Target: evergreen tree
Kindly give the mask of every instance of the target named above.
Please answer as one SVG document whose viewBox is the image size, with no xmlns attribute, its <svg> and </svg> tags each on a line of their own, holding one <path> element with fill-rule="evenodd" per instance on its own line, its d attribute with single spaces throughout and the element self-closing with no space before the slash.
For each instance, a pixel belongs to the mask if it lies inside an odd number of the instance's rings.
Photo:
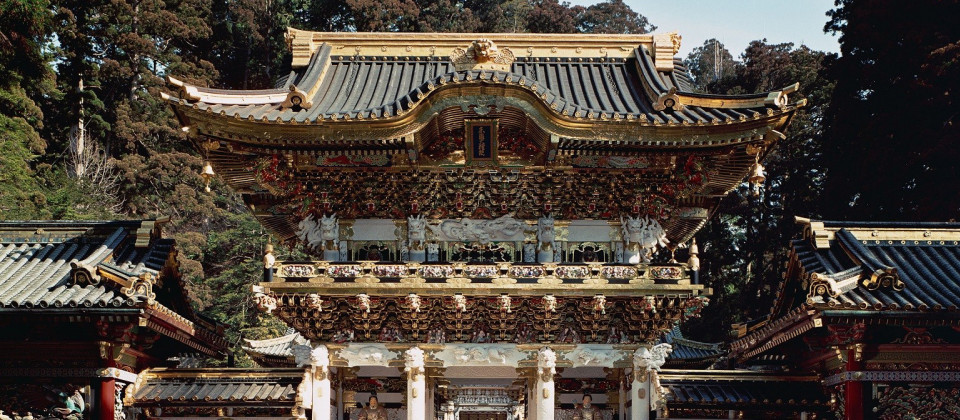
<svg viewBox="0 0 960 420">
<path fill-rule="evenodd" d="M 824 174 L 823 118 L 833 87 L 833 82 L 823 76 L 823 65 L 830 55 L 791 44 L 769 44 L 764 41 L 753 41 L 733 67 L 730 74 L 705 85 L 704 90 L 712 93 L 731 94 L 763 92 L 780 89 L 794 83 L 800 83 L 800 94 L 808 100 L 808 105 L 796 113 L 785 136 L 766 157 L 767 183 L 760 196 L 754 196 L 749 185 L 745 183 L 724 198 L 716 215 L 696 236 L 701 249 L 702 272 L 700 278 L 714 289 L 714 297 L 701 319 L 690 321 L 686 327 L 693 337 L 722 341 L 731 323 L 747 321 L 767 314 L 777 291 L 788 250 L 785 245 L 798 234 L 794 220 L 794 216 L 819 217 Z M 688 57 L 688 62 L 709 62 L 701 54 L 715 55 L 711 48 L 698 48 Z"/>
<path fill-rule="evenodd" d="M 954 220 L 960 215 L 960 193 L 953 186 L 960 183 L 960 148 L 955 144 L 960 135 L 960 90 L 960 26 L 956 23 L 960 12 L 960 1 L 921 0 L 906 7 L 900 2 L 885 0 L 875 1 L 839 0 L 824 30 L 840 34 L 841 56 L 831 62 L 828 69 L 837 82 L 828 117 L 828 175 L 824 201 L 829 208 L 824 212 L 831 218 L 862 220 Z"/>
</svg>

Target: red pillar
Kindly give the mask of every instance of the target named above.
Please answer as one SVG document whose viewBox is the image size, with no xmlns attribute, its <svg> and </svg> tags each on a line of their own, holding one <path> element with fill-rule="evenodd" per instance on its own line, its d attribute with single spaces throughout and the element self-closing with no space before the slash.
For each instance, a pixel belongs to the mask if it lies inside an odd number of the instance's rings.
<svg viewBox="0 0 960 420">
<path fill-rule="evenodd" d="M 115 414 L 116 378 L 102 377 L 100 380 L 99 396 L 96 416 L 96 420 L 114 420 Z"/>
<path fill-rule="evenodd" d="M 848 380 L 845 384 L 845 414 L 847 420 L 863 420 L 864 416 L 863 395 L 863 382 L 856 380 Z M 848 349 L 847 354 L 846 372 L 855 372 L 860 371 L 861 366 L 856 349 Z"/>
</svg>

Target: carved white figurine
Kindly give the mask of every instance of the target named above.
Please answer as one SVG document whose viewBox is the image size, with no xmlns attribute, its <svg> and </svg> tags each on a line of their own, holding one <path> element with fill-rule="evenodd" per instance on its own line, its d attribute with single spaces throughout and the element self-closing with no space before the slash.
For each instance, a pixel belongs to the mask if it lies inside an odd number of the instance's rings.
<svg viewBox="0 0 960 420">
<path fill-rule="evenodd" d="M 466 310 L 467 300 L 465 296 L 459 294 L 453 295 L 453 299 L 456 311 L 461 312 Z"/>
<path fill-rule="evenodd" d="M 323 301 L 318 294 L 308 294 L 305 300 L 305 305 L 310 309 L 317 310 L 321 310 Z"/>
<path fill-rule="evenodd" d="M 276 298 L 268 295 L 263 292 L 263 288 L 259 286 L 254 286 L 253 288 L 254 296 L 253 301 L 262 312 L 270 313 L 277 308 L 277 304 Z"/>
<path fill-rule="evenodd" d="M 408 232 L 407 244 L 406 245 L 409 250 L 409 261 L 420 262 L 424 262 L 426 255 L 426 221 L 422 215 L 418 216 L 412 216 L 408 217 L 408 224 L 407 228 Z"/>
<path fill-rule="evenodd" d="M 593 299 L 594 312 L 598 312 L 601 314 L 605 314 L 606 303 L 606 299 L 604 295 L 596 295 Z"/>
<path fill-rule="evenodd" d="M 415 312 L 419 313 L 421 309 L 422 301 L 421 297 L 414 293 L 412 293 L 407 296 L 407 302 L 410 308 Z"/>
<path fill-rule="evenodd" d="M 423 350 L 418 347 L 412 347 L 407 350 L 404 353 L 405 371 L 410 371 L 416 369 L 421 369 L 421 374 L 425 364 L 425 358 Z"/>
<path fill-rule="evenodd" d="M 555 220 L 552 216 L 548 215 L 548 216 L 538 219 L 537 229 L 538 249 L 538 262 L 554 262 L 554 254 L 556 247 Z"/>
<path fill-rule="evenodd" d="M 357 302 L 359 309 L 368 313 L 369 313 L 371 308 L 371 304 L 370 297 L 366 294 L 359 294 L 355 297 L 357 297 Z"/>
<path fill-rule="evenodd" d="M 335 214 L 330 216 L 322 216 L 319 222 L 311 215 L 302 220 L 299 224 L 297 234 L 298 238 L 306 243 L 308 248 L 323 251 L 325 260 L 332 261 L 336 261 L 340 258 L 339 229 L 339 224 Z"/>
<path fill-rule="evenodd" d="M 633 264 L 638 264 L 642 262 L 649 262 L 653 252 L 659 247 L 667 246 L 668 242 L 665 231 L 657 221 L 646 216 L 642 218 L 629 216 L 624 219 L 621 215 L 621 223 L 623 239 L 626 245 L 625 254 L 625 262 Z"/>
<path fill-rule="evenodd" d="M 499 308 L 501 311 L 505 311 L 507 313 L 512 313 L 512 298 L 508 295 L 502 295 L 498 297 Z"/>
<path fill-rule="evenodd" d="M 427 251 L 427 261 L 432 262 L 439 262 L 439 244 L 435 243 L 429 243 L 426 245 Z"/>
<path fill-rule="evenodd" d="M 295 363 L 299 366 L 311 365 L 324 366 L 329 366 L 329 353 L 326 346 L 322 345 L 313 348 L 308 344 L 299 344 L 291 346 L 291 351 L 295 357 Z"/>
<path fill-rule="evenodd" d="M 553 381 L 553 376 L 555 372 L 557 355 L 553 350 L 547 347 L 543 347 L 538 352 L 537 366 L 540 380 L 544 382 L 549 382 Z M 544 394 L 543 398 L 552 398 L 551 396 Z"/>
<path fill-rule="evenodd" d="M 544 310 L 548 312 L 556 312 L 557 302 L 556 298 L 552 295 L 546 295 L 543 299 Z"/>
</svg>

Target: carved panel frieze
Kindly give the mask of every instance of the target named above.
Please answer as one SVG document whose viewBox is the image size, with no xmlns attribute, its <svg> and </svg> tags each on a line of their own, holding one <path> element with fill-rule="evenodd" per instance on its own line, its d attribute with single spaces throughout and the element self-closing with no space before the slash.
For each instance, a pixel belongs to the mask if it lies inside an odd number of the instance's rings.
<svg viewBox="0 0 960 420">
<path fill-rule="evenodd" d="M 434 358 L 442 362 L 444 367 L 457 366 L 518 366 L 519 361 L 528 357 L 527 353 L 519 351 L 516 346 L 500 344 L 489 343 L 487 344 L 449 344 L 440 351 L 433 354 Z"/>
<path fill-rule="evenodd" d="M 446 297 L 430 296 L 370 296 L 363 294 L 354 297 L 319 295 L 320 307 L 309 307 L 307 295 L 285 294 L 274 297 L 278 305 L 274 313 L 308 339 L 336 343 L 355 343 L 338 355 L 342 358 L 364 359 L 364 363 L 377 362 L 390 358 L 382 343 L 403 342 L 443 343 L 456 342 L 468 344 L 553 342 L 570 344 L 591 343 L 620 344 L 651 342 L 656 340 L 677 321 L 683 317 L 686 298 L 671 297 L 630 298 L 606 296 L 599 308 L 596 297 L 554 297 L 510 296 L 509 307 L 505 306 L 503 297 L 454 295 Z M 614 356 L 605 353 L 588 352 L 570 356 L 585 366 L 598 364 Z M 452 361 L 458 356 L 473 360 L 477 348 L 464 346 L 464 353 L 450 355 Z M 380 347 L 363 347 L 365 343 L 380 343 Z M 488 351 L 488 363 L 502 358 L 491 356 Z M 506 360 L 512 360 L 513 354 L 505 353 Z"/>
<path fill-rule="evenodd" d="M 348 367 L 361 366 L 388 366 L 391 360 L 399 359 L 400 356 L 398 352 L 388 350 L 385 345 L 376 343 L 358 344 L 351 343 L 347 347 L 336 352 L 337 356 L 346 361 Z"/>
</svg>

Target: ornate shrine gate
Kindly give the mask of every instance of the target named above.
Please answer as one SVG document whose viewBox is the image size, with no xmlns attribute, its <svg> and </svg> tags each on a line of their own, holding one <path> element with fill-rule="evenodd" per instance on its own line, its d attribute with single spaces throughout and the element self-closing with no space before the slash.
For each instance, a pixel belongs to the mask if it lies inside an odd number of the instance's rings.
<svg viewBox="0 0 960 420">
<path fill-rule="evenodd" d="M 304 244 L 314 261 L 276 261 L 271 245 L 266 249 L 264 281 L 255 287 L 257 305 L 285 321 L 300 334 L 298 363 L 308 365 L 315 397 L 302 403 L 315 420 L 352 411 L 374 391 L 388 409 L 412 419 L 468 417 L 482 407 L 501 417 L 545 420 L 567 416 L 585 391 L 592 394 L 602 416 L 646 418 L 658 402 L 656 373 L 667 347 L 649 348 L 683 317 L 695 315 L 705 302 L 695 246 L 682 250 L 715 209 L 722 197 L 749 175 L 752 182 L 763 182 L 761 159 L 780 138 L 795 110 L 804 104 L 787 100 L 797 86 L 758 95 L 724 96 L 696 94 L 676 55 L 679 35 L 632 35 L 317 33 L 289 29 L 294 72 L 275 89 L 240 91 L 208 89 L 170 78 L 177 94 L 165 96 L 207 162 L 204 173 L 209 179 L 216 173 L 240 194 L 265 227 L 284 242 Z M 678 249 L 688 262 L 675 260 Z"/>
</svg>

